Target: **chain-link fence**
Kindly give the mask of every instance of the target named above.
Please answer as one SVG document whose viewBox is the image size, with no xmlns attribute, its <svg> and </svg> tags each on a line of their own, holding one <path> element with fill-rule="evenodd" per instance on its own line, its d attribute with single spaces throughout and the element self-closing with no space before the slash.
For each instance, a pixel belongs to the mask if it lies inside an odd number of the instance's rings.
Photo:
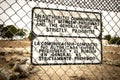
<svg viewBox="0 0 120 80">
<path fill-rule="evenodd" d="M 120 78 L 120 46 L 119 48 L 120 42 L 120 0 L 0 0 L 0 80 L 119 80 Z"/>
</svg>

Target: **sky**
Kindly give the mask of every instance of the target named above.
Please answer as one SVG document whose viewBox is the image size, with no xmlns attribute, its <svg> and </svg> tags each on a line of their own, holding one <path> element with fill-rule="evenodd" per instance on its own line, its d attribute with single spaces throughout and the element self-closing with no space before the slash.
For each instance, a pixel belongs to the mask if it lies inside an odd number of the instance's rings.
<svg viewBox="0 0 120 80">
<path fill-rule="evenodd" d="M 120 36 L 120 12 L 104 11 L 93 10 L 82 8 L 77 7 L 75 8 L 71 6 L 67 6 L 67 9 L 66 6 L 62 5 L 49 4 L 49 5 L 45 3 L 40 2 L 37 4 L 33 1 L 26 2 L 25 0 L 0 0 L 0 24 L 10 25 L 14 25 L 18 27 L 19 28 L 23 28 L 28 30 L 29 33 L 31 29 L 31 21 L 32 17 L 31 19 L 32 8 L 36 6 L 38 7 L 45 8 L 51 8 L 58 9 L 56 8 L 63 9 L 71 10 L 84 11 L 97 12 L 101 12 L 102 14 L 102 20 L 103 26 L 102 26 L 104 31 L 103 34 L 103 36 L 109 34 L 113 36 Z"/>
</svg>

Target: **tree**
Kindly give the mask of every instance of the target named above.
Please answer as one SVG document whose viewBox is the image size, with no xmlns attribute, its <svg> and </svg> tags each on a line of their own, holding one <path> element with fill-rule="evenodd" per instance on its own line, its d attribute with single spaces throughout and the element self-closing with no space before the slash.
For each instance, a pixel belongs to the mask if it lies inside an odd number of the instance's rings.
<svg viewBox="0 0 120 80">
<path fill-rule="evenodd" d="M 13 25 L 9 25 L 7 26 L 2 28 L 1 33 L 1 37 L 3 38 L 7 38 L 11 40 L 12 40 L 14 36 L 22 36 L 22 37 L 26 35 L 26 31 L 28 30 L 24 29 L 18 29 Z"/>
<path fill-rule="evenodd" d="M 25 29 L 18 29 L 16 35 L 21 36 L 22 37 L 26 35 L 27 30 Z"/>
<path fill-rule="evenodd" d="M 120 37 L 114 37 L 108 42 L 111 44 L 115 44 L 120 45 Z"/>
<path fill-rule="evenodd" d="M 111 35 L 107 35 L 103 38 L 109 41 L 111 40 Z"/>
<path fill-rule="evenodd" d="M 2 35 L 1 31 L 2 31 L 4 25 L 2 24 L 0 24 L 0 37 Z"/>
<path fill-rule="evenodd" d="M 0 24 L 0 29 L 2 29 L 4 25 L 2 24 Z"/>
<path fill-rule="evenodd" d="M 14 35 L 17 33 L 17 28 L 13 25 L 9 25 L 7 26 L 2 28 L 1 32 L 2 36 L 2 38 L 7 38 L 12 40 Z"/>
</svg>

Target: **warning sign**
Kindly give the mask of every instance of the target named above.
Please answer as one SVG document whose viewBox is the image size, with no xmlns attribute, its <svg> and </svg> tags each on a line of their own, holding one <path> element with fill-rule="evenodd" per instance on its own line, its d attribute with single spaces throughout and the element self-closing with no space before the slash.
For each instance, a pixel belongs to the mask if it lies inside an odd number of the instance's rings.
<svg viewBox="0 0 120 80">
<path fill-rule="evenodd" d="M 96 12 L 89 12 L 71 11 L 72 10 L 68 11 L 63 10 L 40 8 L 34 8 L 32 12 L 32 35 L 31 54 L 31 62 L 34 64 L 50 65 L 51 64 L 81 64 L 86 63 L 84 64 L 91 63 L 101 63 L 101 40 L 101 14 Z"/>
<path fill-rule="evenodd" d="M 72 11 L 58 10 L 44 9 L 36 8 L 34 9 L 33 10 L 33 31 L 36 35 L 55 36 L 67 36 L 84 37 L 98 37 L 100 35 L 101 31 L 101 18 L 100 13 L 90 12 L 82 12 Z"/>
<path fill-rule="evenodd" d="M 55 37 L 57 38 L 51 37 L 37 37 L 33 40 L 32 45 L 33 45 L 32 52 L 33 53 L 32 56 L 32 62 L 35 64 L 70 64 L 87 63 L 100 63 L 101 61 L 101 42 L 97 39 L 81 38 L 65 38 Z"/>
</svg>

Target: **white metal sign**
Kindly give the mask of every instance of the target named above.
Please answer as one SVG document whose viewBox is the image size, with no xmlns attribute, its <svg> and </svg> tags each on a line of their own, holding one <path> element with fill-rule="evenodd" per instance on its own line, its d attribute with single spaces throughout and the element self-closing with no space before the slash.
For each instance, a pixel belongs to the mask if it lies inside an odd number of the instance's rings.
<svg viewBox="0 0 120 80">
<path fill-rule="evenodd" d="M 44 65 L 55 64 L 72 64 L 91 63 L 101 63 L 101 37 L 101 17 L 100 13 L 85 12 L 69 11 L 52 9 L 34 8 L 32 14 L 32 36 L 31 53 L 31 62 L 34 64 L 40 64 Z"/>
<path fill-rule="evenodd" d="M 55 37 L 57 38 L 51 37 L 37 37 L 33 40 L 32 45 L 33 45 L 32 54 L 33 52 L 32 57 L 32 62 L 35 64 L 69 64 L 86 63 L 100 63 L 101 61 L 101 43 L 98 39 L 80 38 L 67 38 Z"/>
<path fill-rule="evenodd" d="M 35 10 L 34 8 L 33 15 L 33 32 L 37 35 L 55 36 L 68 36 L 85 37 L 98 37 L 100 35 L 101 31 L 101 20 L 100 22 L 101 18 L 100 13 L 84 12 L 67 11 L 63 10 L 43 9 L 36 8 Z"/>
</svg>

